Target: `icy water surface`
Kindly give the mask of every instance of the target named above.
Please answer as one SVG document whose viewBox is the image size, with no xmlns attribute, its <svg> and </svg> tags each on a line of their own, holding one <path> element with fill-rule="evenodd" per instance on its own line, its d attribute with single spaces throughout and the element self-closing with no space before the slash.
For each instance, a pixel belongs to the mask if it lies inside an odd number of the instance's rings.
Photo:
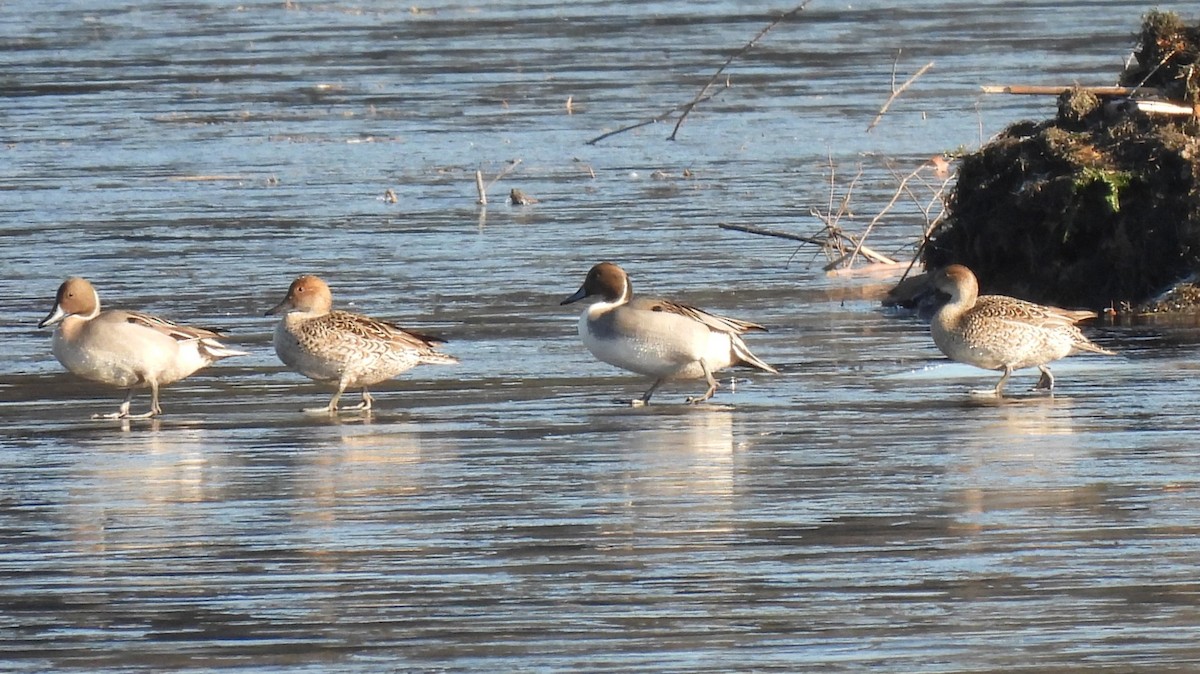
<svg viewBox="0 0 1200 674">
<path fill-rule="evenodd" d="M 1200 666 L 1195 335 L 1140 329 L 1091 332 L 1121 357 L 1079 357 L 1059 364 L 1055 396 L 1025 393 L 1034 377 L 1020 374 L 1001 403 L 968 396 L 995 376 L 944 363 L 919 320 L 884 316 L 877 299 L 894 276 L 826 277 L 815 254 L 790 242 L 719 229 L 720 222 L 813 234 L 828 203 L 831 165 L 840 200 L 856 176 L 844 227 L 857 232 L 889 201 L 900 179 L 936 153 L 977 145 L 1012 121 L 1049 117 L 1052 99 L 979 96 L 981 83 L 1113 83 L 1146 7 L 1126 2 L 815 2 L 727 69 L 730 88 L 695 110 L 672 143 L 666 122 L 587 145 L 586 140 L 689 101 L 717 67 L 789 5 L 713 1 L 432 4 L 365 2 L 0 3 L 0 289 L 7 306 L 0 324 L 0 669 L 7 671 L 1193 671 Z M 595 261 L 623 263 L 636 287 L 770 326 L 749 344 L 782 374 L 726 373 L 711 405 L 681 405 L 695 384 L 670 384 L 643 410 L 611 403 L 640 393 L 648 383 L 592 360 L 575 336 L 578 307 L 559 307 Z M 230 330 L 230 342 L 249 351 L 163 391 L 164 418 L 120 423 L 88 418 L 115 409 L 122 394 L 66 376 L 36 324 L 50 309 L 58 282 L 72 273 L 93 279 L 104 302 Z M 447 337 L 460 366 L 421 368 L 376 390 L 376 412 L 329 419 L 299 413 L 330 393 L 281 367 L 270 348 L 271 319 L 261 316 L 302 272 L 326 276 L 339 305 Z M 871 234 L 872 246 L 907 261 L 925 220 L 907 198 Z M 930 61 L 935 65 L 866 133 L 892 85 Z M 519 160 L 476 206 L 474 171 L 493 178 Z M 503 203 L 512 187 L 540 199 L 527 207 Z M 1197 20 L 1195 3 L 1158 3 Z"/>
</svg>

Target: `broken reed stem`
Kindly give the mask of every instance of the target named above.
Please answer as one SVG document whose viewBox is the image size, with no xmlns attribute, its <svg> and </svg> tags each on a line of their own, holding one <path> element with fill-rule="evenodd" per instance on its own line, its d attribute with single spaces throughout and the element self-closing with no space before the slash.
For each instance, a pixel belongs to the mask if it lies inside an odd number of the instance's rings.
<svg viewBox="0 0 1200 674">
<path fill-rule="evenodd" d="M 705 95 L 713 84 L 717 81 L 721 74 L 733 61 L 746 53 L 777 25 L 804 10 L 811 0 L 805 0 L 801 4 L 777 18 L 765 27 L 739 50 L 728 58 L 713 74 L 700 90 L 693 100 L 683 106 L 683 110 L 667 140 L 675 140 L 678 132 L 685 119 Z M 728 88 L 728 81 L 725 87 Z"/>
<path fill-rule="evenodd" d="M 488 190 L 503 178 L 513 172 L 523 161 L 519 158 L 512 161 L 494 177 L 491 181 L 484 185 L 482 170 L 476 170 L 475 178 L 478 197 L 477 204 L 484 205 L 488 203 L 486 194 Z"/>
<path fill-rule="evenodd" d="M 892 104 L 905 90 L 934 65 L 933 60 L 922 67 L 907 80 L 898 88 L 894 88 L 894 75 L 893 78 L 893 91 L 881 108 L 875 118 L 865 131 L 869 133 L 877 126 Z M 898 51 L 897 58 L 900 56 Z"/>
</svg>

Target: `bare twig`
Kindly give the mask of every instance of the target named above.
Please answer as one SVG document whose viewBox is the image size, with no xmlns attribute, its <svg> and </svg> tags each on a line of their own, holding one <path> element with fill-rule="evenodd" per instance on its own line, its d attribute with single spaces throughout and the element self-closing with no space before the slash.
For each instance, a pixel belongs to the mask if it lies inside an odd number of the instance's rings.
<svg viewBox="0 0 1200 674">
<path fill-rule="evenodd" d="M 824 248 L 829 245 L 829 240 L 825 238 L 807 237 L 786 232 L 748 225 L 741 225 L 725 223 L 719 223 L 718 226 L 722 229 L 745 232 L 752 234 L 792 240 L 819 246 Z M 894 260 L 863 245 L 862 250 L 864 255 L 885 263 L 895 264 Z M 847 255 L 843 255 L 839 258 L 835 258 L 835 262 L 825 268 L 827 270 L 840 263 Z"/>
<path fill-rule="evenodd" d="M 723 223 L 717 224 L 721 229 L 745 232 L 747 233 L 791 240 L 822 246 L 826 243 L 825 239 L 810 237 L 748 225 L 742 225 Z"/>
<path fill-rule="evenodd" d="M 489 189 L 500 180 L 515 170 L 522 162 L 522 160 L 518 158 L 509 163 L 505 168 L 500 171 L 492 181 L 487 184 L 487 189 Z"/>
<path fill-rule="evenodd" d="M 940 196 L 951 179 L 948 177 L 926 207 L 922 208 L 916 197 L 908 187 L 909 182 L 917 178 L 921 178 L 925 169 L 932 166 L 932 162 L 926 162 L 902 178 L 890 201 L 884 207 L 868 224 L 866 228 L 859 238 L 860 242 L 864 241 L 875 225 L 889 212 L 899 199 L 902 194 L 907 194 L 922 212 L 927 222 L 926 237 L 930 231 L 929 222 L 929 212 L 932 208 L 934 203 L 940 203 Z M 853 265 L 854 260 L 860 251 L 856 249 L 849 259 L 849 265 Z M 940 214 L 937 219 L 941 218 Z"/>
<path fill-rule="evenodd" d="M 854 263 L 861 257 L 872 262 L 866 267 L 877 272 L 881 269 L 904 270 L 905 277 L 910 272 L 917 258 L 905 265 L 886 254 L 870 247 L 864 243 L 877 224 L 882 221 L 903 196 L 911 199 L 926 221 L 917 256 L 946 215 L 943 195 L 954 178 L 935 159 L 931 159 L 905 175 L 892 171 L 899 184 L 890 200 L 881 211 L 872 218 L 861 234 L 848 234 L 839 224 L 842 218 L 850 212 L 851 196 L 864 171 L 862 166 L 846 188 L 844 195 L 839 200 L 836 166 L 831 156 L 830 161 L 830 191 L 826 212 L 821 212 L 819 208 L 812 208 L 809 213 L 825 225 L 817 235 L 808 236 L 748 225 L 718 224 L 723 229 L 785 239 L 816 246 L 824 253 L 829 262 L 822 268 L 829 273 L 854 273 Z M 932 194 L 927 201 L 917 194 L 922 186 Z M 927 174 L 932 171 L 942 181 L 932 181 Z M 788 258 L 789 263 L 804 246 L 800 246 Z M 934 209 L 941 205 L 935 216 Z"/>
<path fill-rule="evenodd" d="M 840 266 L 844 266 L 848 268 L 852 267 L 855 257 L 860 254 L 872 261 L 872 264 L 878 264 L 897 265 L 896 261 L 888 256 L 865 245 L 860 242 L 854 252 L 844 254 L 839 257 L 832 260 L 822 268 L 825 271 L 831 271 Z"/>
<path fill-rule="evenodd" d="M 1137 86 L 1139 87 L 1144 84 L 1172 58 L 1179 53 L 1179 49 L 1174 47 L 1171 51 L 1164 55 L 1162 59 L 1144 76 Z"/>
<path fill-rule="evenodd" d="M 683 109 L 668 140 L 675 140 L 678 132 L 683 122 L 694 108 L 706 94 L 711 86 L 717 81 L 721 74 L 733 61 L 746 53 L 777 25 L 804 10 L 811 0 L 805 0 L 801 4 L 777 18 L 765 27 L 737 52 L 729 57 L 712 75 L 691 102 L 683 106 Z"/>
<path fill-rule="evenodd" d="M 946 214 L 944 195 L 945 191 L 953 179 L 952 175 L 946 177 L 931 197 L 926 207 L 922 209 L 926 223 L 921 239 L 908 266 L 901 276 L 900 282 L 907 278 L 930 240 L 932 233 L 945 218 Z M 942 208 L 935 217 L 930 218 L 929 214 L 935 204 L 941 204 Z"/>
<path fill-rule="evenodd" d="M 488 202 L 487 201 L 486 190 L 483 181 L 483 175 L 481 170 L 477 170 L 475 174 L 475 178 L 478 197 L 477 200 L 477 204 L 486 206 Z"/>
<path fill-rule="evenodd" d="M 726 79 L 725 86 L 710 94 L 710 89 L 719 79 L 721 74 L 733 61 L 747 52 L 773 28 L 802 11 L 813 0 L 805 0 L 801 4 L 775 19 L 737 52 L 729 57 L 713 74 L 692 100 L 687 103 L 675 106 L 655 117 L 605 133 L 588 140 L 585 144 L 593 145 L 612 136 L 667 120 L 676 113 L 682 111 L 668 139 L 675 140 L 680 127 L 685 119 L 696 106 L 713 98 L 731 86 Z"/>
<path fill-rule="evenodd" d="M 893 89 L 891 94 L 885 102 L 874 119 L 868 127 L 866 131 L 870 133 L 881 120 L 897 97 L 901 94 L 917 79 L 933 66 L 934 62 L 931 61 L 921 68 L 898 88 L 894 87 L 894 74 L 893 77 Z"/>
<path fill-rule="evenodd" d="M 656 117 L 610 131 L 588 140 L 585 144 L 589 145 L 593 145 L 612 136 L 664 121 L 683 108 L 683 103 L 668 110 Z M 704 102 L 713 98 L 724 89 L 707 96 L 699 102 Z"/>
<path fill-rule="evenodd" d="M 983 93 L 994 94 L 1039 95 L 1058 95 L 1076 89 L 1099 96 L 1131 96 L 1139 93 L 1149 95 L 1157 95 L 1159 90 L 1151 88 L 1126 87 L 1118 86 L 1069 86 L 1047 85 L 983 85 L 981 89 Z"/>
<path fill-rule="evenodd" d="M 863 174 L 863 168 L 860 163 L 858 172 L 847 187 L 845 193 L 840 200 L 836 199 L 837 195 L 836 164 L 831 154 L 828 158 L 829 172 L 829 196 L 826 213 L 814 208 L 810 209 L 810 214 L 825 224 L 821 231 L 826 235 L 820 247 L 833 267 L 846 258 L 847 245 L 856 246 L 858 242 L 843 231 L 839 224 L 841 220 L 850 210 L 850 201 L 852 194 Z M 788 264 L 798 254 L 800 246 L 788 257 Z M 835 201 L 838 206 L 834 209 Z M 832 268 L 827 264 L 826 269 Z"/>
</svg>

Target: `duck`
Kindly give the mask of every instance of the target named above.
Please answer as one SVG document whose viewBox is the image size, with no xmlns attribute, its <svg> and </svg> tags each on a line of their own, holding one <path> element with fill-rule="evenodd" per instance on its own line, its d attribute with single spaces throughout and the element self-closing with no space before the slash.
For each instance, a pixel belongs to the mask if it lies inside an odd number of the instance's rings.
<svg viewBox="0 0 1200 674">
<path fill-rule="evenodd" d="M 162 414 L 159 398 L 160 387 L 176 382 L 222 359 L 249 354 L 224 345 L 220 340 L 224 336 L 215 330 L 182 325 L 147 313 L 118 309 L 102 310 L 99 295 L 92 283 L 82 277 L 70 277 L 60 284 L 52 311 L 38 325 L 39 329 L 56 325 L 52 339 L 52 351 L 56 359 L 71 373 L 82 378 L 128 390 L 126 397 L 116 413 L 93 415 L 93 418 L 127 419 L 156 417 Z M 130 414 L 134 390 L 150 388 L 151 404 L 147 413 Z"/>
<path fill-rule="evenodd" d="M 1088 352 L 1105 355 L 1117 354 L 1090 341 L 1075 324 L 1098 315 L 1094 311 L 1070 310 L 1038 304 L 1002 295 L 979 295 L 978 279 L 968 267 L 953 263 L 934 273 L 932 283 L 937 290 L 950 296 L 950 300 L 936 311 L 931 322 L 931 332 L 935 345 L 950 359 L 984 369 L 1002 371 L 1001 378 L 989 393 L 999 398 L 1013 371 L 1036 366 L 1042 374 L 1034 389 L 1052 391 L 1056 382 L 1047 364 L 1077 352 Z"/>
<path fill-rule="evenodd" d="M 361 403 L 348 409 L 371 411 L 374 401 L 367 388 L 392 378 L 420 364 L 456 365 L 459 359 L 436 350 L 445 340 L 404 329 L 392 323 L 362 315 L 333 309 L 332 291 L 325 281 L 315 275 L 301 275 L 292 282 L 283 300 L 268 311 L 266 315 L 282 315 L 274 331 L 273 344 L 278 357 L 289 368 L 315 381 L 335 384 L 337 388 L 327 406 L 303 410 L 307 412 L 335 414 L 339 409 L 339 400 L 347 389 L 361 388 Z"/>
<path fill-rule="evenodd" d="M 593 301 L 581 314 L 577 330 L 585 346 L 598 360 L 625 370 L 654 378 L 651 386 L 640 398 L 630 401 L 633 406 L 647 405 L 658 387 L 670 380 L 704 379 L 708 385 L 704 394 L 687 398 L 686 403 L 697 404 L 711 399 L 719 387 L 713 373 L 732 366 L 746 366 L 777 374 L 777 369 L 753 354 L 740 336 L 751 331 L 767 331 L 763 325 L 716 315 L 695 307 L 663 299 L 634 297 L 632 285 L 626 272 L 618 264 L 602 261 L 590 269 L 581 287 L 559 304 L 565 305 L 588 299 Z"/>
</svg>

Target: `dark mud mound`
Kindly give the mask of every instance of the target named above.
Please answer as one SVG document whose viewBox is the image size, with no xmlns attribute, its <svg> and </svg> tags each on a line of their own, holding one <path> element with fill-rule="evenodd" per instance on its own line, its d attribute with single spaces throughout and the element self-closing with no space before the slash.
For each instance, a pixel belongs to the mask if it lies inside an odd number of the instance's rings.
<svg viewBox="0 0 1200 674">
<path fill-rule="evenodd" d="M 985 147 L 963 159 L 956 186 L 948 201 L 948 218 L 931 239 L 922 258 L 928 269 L 961 262 L 975 271 L 986 291 L 1007 294 L 1051 304 L 1094 308 L 1137 305 L 1200 268 L 1200 127 L 1194 114 L 1166 115 L 1141 111 L 1134 102 L 1147 99 L 1141 92 L 1156 90 L 1154 98 L 1192 105 L 1200 102 L 1200 26 L 1187 27 L 1173 14 L 1154 12 L 1146 16 L 1135 62 L 1122 75 L 1122 86 L 1140 88 L 1134 100 L 1103 98 L 1078 89 L 1061 94 L 1055 120 L 1015 123 Z"/>
</svg>

